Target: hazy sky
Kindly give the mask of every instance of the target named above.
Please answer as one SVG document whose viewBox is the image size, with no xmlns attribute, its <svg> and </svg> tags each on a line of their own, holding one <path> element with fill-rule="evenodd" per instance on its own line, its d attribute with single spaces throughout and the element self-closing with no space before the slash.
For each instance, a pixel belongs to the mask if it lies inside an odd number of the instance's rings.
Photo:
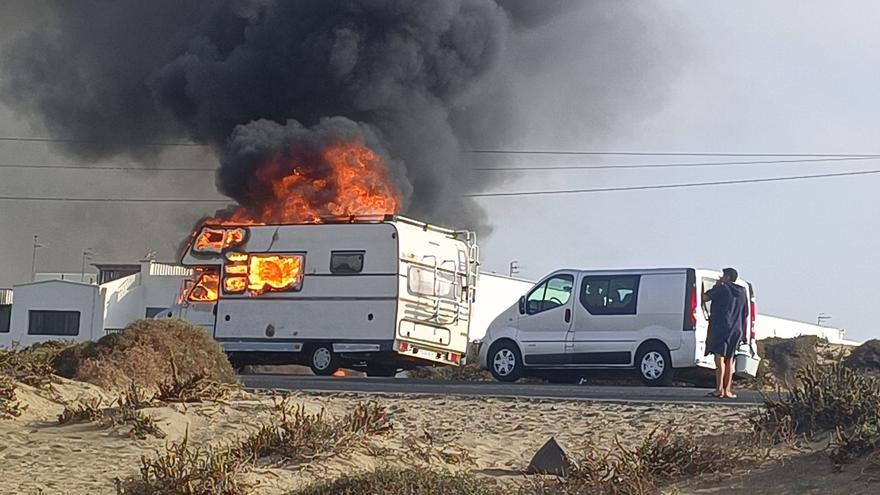
<svg viewBox="0 0 880 495">
<path fill-rule="evenodd" d="M 639 18 L 596 19 L 590 8 L 562 17 L 513 48 L 517 73 L 512 85 L 520 103 L 506 143 L 490 143 L 514 149 L 697 151 L 805 153 L 879 153 L 880 99 L 874 97 L 880 81 L 880 12 L 870 2 L 742 1 L 737 3 L 665 0 Z M 760 312 L 809 321 L 824 311 L 855 340 L 880 336 L 868 302 L 879 273 L 880 232 L 876 231 L 880 175 L 854 178 L 673 190 L 483 199 L 495 231 L 481 240 L 484 269 L 506 272 L 509 260 L 520 260 L 522 277 L 537 278 L 558 267 L 736 266 L 756 287 Z M 204 205 L 99 205 L 0 201 L 0 287 L 28 280 L 33 234 L 48 246 L 38 253 L 38 271 L 79 271 L 82 249 L 93 247 L 96 261 L 132 261 L 151 248 L 170 259 L 187 228 L 211 207 Z M 0 195 L 60 196 L 217 197 L 210 172 L 128 172 L 0 168 Z M 672 183 L 879 169 L 880 162 L 735 166 L 689 169 L 523 172 L 494 187 L 514 191 Z M 0 142 L 0 163 L 55 164 L 73 162 L 38 143 Z M 492 165 L 667 163 L 669 158 L 517 158 L 486 161 Z M 157 162 L 164 166 L 213 166 L 213 158 L 198 149 L 168 149 Z M 0 108 L 0 136 L 43 135 L 6 108 Z M 0 23 L 0 44 L 31 19 L 12 14 Z M 586 35 L 595 23 L 627 27 L 600 37 Z M 586 34 L 541 42 L 557 33 L 579 33 Z M 630 16 L 626 8 L 608 16 Z"/>
</svg>

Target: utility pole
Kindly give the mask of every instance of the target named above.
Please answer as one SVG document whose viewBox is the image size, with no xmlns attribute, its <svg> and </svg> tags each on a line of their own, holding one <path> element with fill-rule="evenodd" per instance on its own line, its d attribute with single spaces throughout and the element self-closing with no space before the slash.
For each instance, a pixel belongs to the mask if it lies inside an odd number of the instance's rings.
<svg viewBox="0 0 880 495">
<path fill-rule="evenodd" d="M 509 276 L 512 277 L 520 272 L 520 268 L 518 260 L 514 260 L 509 263 Z"/>
<path fill-rule="evenodd" d="M 86 260 L 91 258 L 94 253 L 92 252 L 92 248 L 88 248 L 82 252 L 82 257 L 81 280 L 81 282 L 85 283 L 85 270 Z"/>
<path fill-rule="evenodd" d="M 31 281 L 35 281 L 36 267 L 36 255 L 37 249 L 44 246 L 38 243 L 38 236 L 34 234 L 33 240 L 32 263 L 32 274 Z"/>
</svg>

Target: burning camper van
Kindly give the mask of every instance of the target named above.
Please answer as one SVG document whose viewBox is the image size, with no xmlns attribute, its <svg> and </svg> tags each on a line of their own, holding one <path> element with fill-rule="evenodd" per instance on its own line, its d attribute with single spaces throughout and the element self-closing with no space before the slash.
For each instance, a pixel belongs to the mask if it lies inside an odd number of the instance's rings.
<svg viewBox="0 0 880 495">
<path fill-rule="evenodd" d="M 450 230 L 399 216 L 390 215 L 374 217 L 353 217 L 312 224 L 280 225 L 203 225 L 195 232 L 182 257 L 181 264 L 194 268 L 197 276 L 187 283 L 179 304 L 166 314 L 207 327 L 236 364 L 271 363 L 300 363 L 309 365 L 317 375 L 330 374 L 342 366 L 364 366 L 369 375 L 391 376 L 399 369 L 425 364 L 460 365 L 467 348 L 479 263 L 474 233 Z"/>
</svg>

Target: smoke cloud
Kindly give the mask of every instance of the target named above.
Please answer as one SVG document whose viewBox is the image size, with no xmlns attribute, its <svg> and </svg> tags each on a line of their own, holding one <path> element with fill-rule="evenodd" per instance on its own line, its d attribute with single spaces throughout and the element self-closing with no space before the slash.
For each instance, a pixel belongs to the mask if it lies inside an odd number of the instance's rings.
<svg viewBox="0 0 880 495">
<path fill-rule="evenodd" d="M 326 141 L 332 132 L 353 133 L 384 157 L 403 200 L 403 213 L 439 223 L 488 231 L 490 223 L 481 207 L 460 195 L 488 187 L 494 176 L 474 173 L 461 149 L 474 143 L 500 141 L 509 132 L 514 103 L 520 97 L 508 80 L 523 36 L 583 4 L 577 1 L 469 0 L 403 1 L 399 0 L 207 1 L 111 1 L 50 2 L 51 24 L 9 43 L 3 54 L 2 101 L 55 135 L 78 141 L 64 144 L 64 151 L 91 160 L 126 154 L 145 161 L 155 157 L 157 147 L 146 144 L 187 139 L 212 147 L 221 165 L 216 176 L 218 190 L 246 206 L 252 195 L 255 150 L 264 155 L 290 141 Z"/>
</svg>

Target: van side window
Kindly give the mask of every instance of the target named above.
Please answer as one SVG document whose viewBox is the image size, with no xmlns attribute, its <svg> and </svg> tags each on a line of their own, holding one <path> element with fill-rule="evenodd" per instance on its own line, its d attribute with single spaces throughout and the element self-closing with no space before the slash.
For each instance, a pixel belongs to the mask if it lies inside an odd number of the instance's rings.
<svg viewBox="0 0 880 495">
<path fill-rule="evenodd" d="M 580 298 L 581 303 L 590 314 L 597 315 L 635 315 L 637 311 L 638 288 L 640 276 L 610 276 L 584 277 Z"/>
<path fill-rule="evenodd" d="M 569 275 L 558 275 L 547 280 L 534 289 L 528 294 L 526 304 L 526 313 L 531 315 L 566 305 L 570 298 L 574 281 L 573 276 Z"/>
<path fill-rule="evenodd" d="M 334 274 L 352 274 L 361 273 L 363 269 L 364 259 L 364 251 L 331 251 L 330 272 Z"/>
</svg>

